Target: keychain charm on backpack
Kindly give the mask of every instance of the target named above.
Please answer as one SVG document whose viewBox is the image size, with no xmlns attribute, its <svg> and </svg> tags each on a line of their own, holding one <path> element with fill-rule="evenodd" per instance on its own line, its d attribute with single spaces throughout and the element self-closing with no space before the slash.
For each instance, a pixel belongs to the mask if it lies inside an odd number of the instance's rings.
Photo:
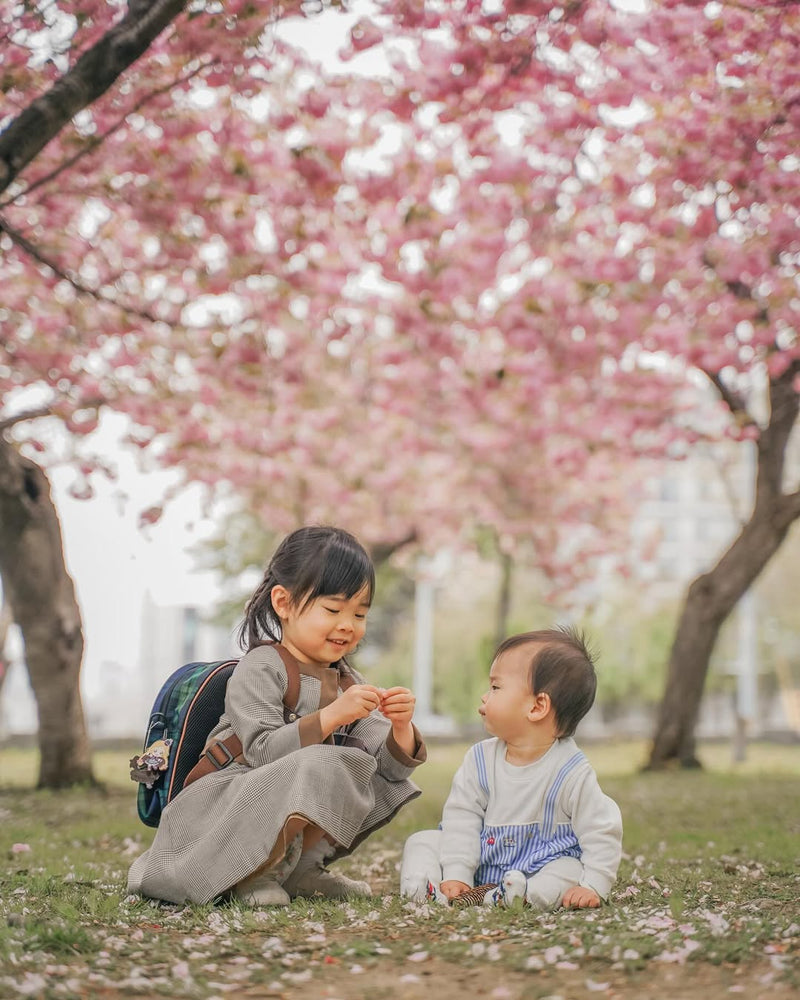
<svg viewBox="0 0 800 1000">
<path fill-rule="evenodd" d="M 159 739 L 148 746 L 141 755 L 135 756 L 129 762 L 131 770 L 130 774 L 131 780 L 143 783 L 147 788 L 151 788 L 155 782 L 166 769 L 168 765 L 170 749 L 173 743 L 173 739 Z"/>
</svg>

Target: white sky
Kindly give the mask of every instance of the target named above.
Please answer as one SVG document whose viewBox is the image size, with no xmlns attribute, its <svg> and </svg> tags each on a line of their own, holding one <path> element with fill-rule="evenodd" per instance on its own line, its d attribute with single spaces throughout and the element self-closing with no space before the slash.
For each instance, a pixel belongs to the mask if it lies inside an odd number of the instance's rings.
<svg viewBox="0 0 800 1000">
<path fill-rule="evenodd" d="M 143 671 L 143 612 L 147 596 L 158 606 L 191 604 L 210 611 L 218 600 L 221 584 L 211 573 L 198 571 L 188 549 L 213 530 L 213 523 L 202 516 L 201 492 L 192 486 L 167 505 L 160 523 L 139 530 L 139 513 L 161 500 L 165 489 L 174 479 L 174 473 L 140 471 L 131 452 L 120 448 L 116 443 L 123 418 L 114 414 L 103 419 L 93 442 L 120 471 L 115 483 L 96 475 L 94 498 L 78 501 L 68 493 L 76 474 L 67 467 L 48 469 L 54 503 L 60 517 L 66 565 L 74 582 L 82 620 L 85 647 L 81 683 L 85 709 L 97 709 L 110 698 L 118 713 L 122 686 L 132 699 L 124 704 L 132 718 L 117 721 L 117 728 L 140 730 L 160 682 L 169 671 L 163 663 Z M 36 709 L 23 661 L 23 650 L 18 630 L 12 629 L 5 647 L 11 670 L 0 695 L 0 734 L 36 731 Z M 182 665 L 175 661 L 170 670 Z"/>
<path fill-rule="evenodd" d="M 117 662 L 128 671 L 138 669 L 140 659 L 142 606 L 147 592 L 158 605 L 196 604 L 204 608 L 214 604 L 220 587 L 210 573 L 198 571 L 188 549 L 213 529 L 213 524 L 202 517 L 200 490 L 191 487 L 167 505 L 161 522 L 140 530 L 138 526 L 140 512 L 159 501 L 173 477 L 170 473 L 139 471 L 131 453 L 115 448 L 113 434 L 100 432 L 108 443 L 107 452 L 119 469 L 119 480 L 113 484 L 98 475 L 95 498 L 78 501 L 67 492 L 75 474 L 65 468 L 52 472 L 53 498 L 61 520 L 67 566 L 75 583 L 84 623 L 85 649 L 83 688 L 88 693 L 101 687 L 104 663 Z"/>
</svg>

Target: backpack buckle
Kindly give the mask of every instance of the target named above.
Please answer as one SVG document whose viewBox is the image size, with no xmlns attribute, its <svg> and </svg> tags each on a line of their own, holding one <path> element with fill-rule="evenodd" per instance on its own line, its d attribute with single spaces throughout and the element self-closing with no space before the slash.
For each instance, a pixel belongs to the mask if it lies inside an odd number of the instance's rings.
<svg viewBox="0 0 800 1000">
<path fill-rule="evenodd" d="M 216 770 L 222 769 L 235 761 L 235 756 L 223 742 L 215 742 L 204 751 L 204 755 Z M 215 749 L 221 751 L 225 756 L 220 760 L 214 753 Z"/>
</svg>

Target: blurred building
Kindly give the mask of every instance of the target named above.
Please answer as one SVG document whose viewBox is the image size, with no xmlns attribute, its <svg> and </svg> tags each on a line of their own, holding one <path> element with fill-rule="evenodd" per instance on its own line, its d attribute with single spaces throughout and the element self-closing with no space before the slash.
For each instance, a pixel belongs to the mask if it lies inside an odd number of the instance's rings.
<svg viewBox="0 0 800 1000">
<path fill-rule="evenodd" d="M 13 624 L 8 631 L 4 648 L 0 650 L 4 672 L 3 684 L 0 690 L 0 740 L 8 739 L 15 736 L 36 733 L 38 728 L 38 711 L 24 660 L 24 649 L 20 629 Z"/>
<path fill-rule="evenodd" d="M 143 603 L 142 612 L 140 661 L 135 676 L 127 678 L 127 729 L 140 737 L 145 729 L 152 705 L 163 683 L 177 669 L 188 662 L 219 660 L 239 655 L 232 631 L 215 624 L 207 619 L 208 610 L 194 605 L 173 605 L 163 606 L 156 604 L 148 593 Z M 120 734 L 120 726 L 104 721 L 111 706 L 107 698 L 99 705 L 93 703 L 91 736 Z"/>
<path fill-rule="evenodd" d="M 684 461 L 666 464 L 648 486 L 648 495 L 637 512 L 632 531 L 635 546 L 649 555 L 634 566 L 634 574 L 654 608 L 664 601 L 681 601 L 689 582 L 713 568 L 734 541 L 751 514 L 755 474 L 755 445 L 720 442 L 696 446 Z M 770 683 L 768 694 L 763 692 L 765 677 L 773 675 L 779 665 L 762 661 L 762 655 L 766 647 L 778 658 L 792 654 L 789 649 L 779 649 L 770 631 L 776 623 L 760 606 L 755 588 L 750 589 L 733 613 L 731 625 L 736 631 L 735 650 L 725 656 L 718 653 L 716 670 L 735 678 L 735 695 L 706 692 L 697 726 L 699 738 L 727 736 L 744 724 L 752 735 L 799 732 L 797 703 L 800 691 L 787 680 L 787 670 L 778 680 L 778 690 Z M 787 476 L 796 480 L 800 472 L 800 458 L 797 447 L 787 455 Z"/>
<path fill-rule="evenodd" d="M 140 662 L 134 670 L 120 662 L 104 661 L 101 668 L 99 681 L 83 693 L 84 709 L 90 740 L 131 739 L 138 749 L 145 732 L 152 705 L 161 686 L 171 673 L 189 661 L 223 659 L 237 655 L 234 638 L 229 631 L 205 620 L 203 610 L 193 605 L 159 606 L 148 596 L 143 603 L 141 618 L 142 639 Z M 24 649 L 18 628 L 9 629 L 5 652 L 7 673 L 0 695 L 0 740 L 34 736 L 38 729 L 37 707 L 24 662 Z"/>
<path fill-rule="evenodd" d="M 737 535 L 742 525 L 749 517 L 754 469 L 742 453 L 742 446 L 728 447 L 719 445 L 703 449 L 699 446 L 686 460 L 666 464 L 648 485 L 645 498 L 638 510 L 632 532 L 635 545 L 649 556 L 636 564 L 635 574 L 657 598 L 674 592 L 676 584 L 687 583 L 713 567 Z"/>
</svg>

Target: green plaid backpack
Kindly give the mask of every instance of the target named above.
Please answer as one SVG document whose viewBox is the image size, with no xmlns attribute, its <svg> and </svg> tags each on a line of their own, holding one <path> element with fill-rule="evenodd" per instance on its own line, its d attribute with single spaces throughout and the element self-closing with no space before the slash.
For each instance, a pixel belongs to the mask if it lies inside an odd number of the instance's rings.
<svg viewBox="0 0 800 1000">
<path fill-rule="evenodd" d="M 207 737 L 222 715 L 227 682 L 238 660 L 225 660 L 212 662 L 191 662 L 179 668 L 165 681 L 156 698 L 150 716 L 145 736 L 143 754 L 130 760 L 132 780 L 140 782 L 137 795 L 137 811 L 142 822 L 151 827 L 158 826 L 163 809 L 183 787 L 187 776 L 197 763 L 206 743 Z"/>
<path fill-rule="evenodd" d="M 193 770 L 192 781 L 201 774 L 224 768 L 241 754 L 241 743 L 236 736 L 207 746 L 208 737 L 224 712 L 227 683 L 239 660 L 229 659 L 210 662 L 191 662 L 177 669 L 165 681 L 154 702 L 145 736 L 143 753 L 130 759 L 130 778 L 140 783 L 137 794 L 137 811 L 142 822 L 151 827 L 158 827 L 163 809 L 184 787 Z M 288 685 L 284 700 L 284 719 L 288 722 L 297 718 L 294 710 L 299 696 L 300 684 L 298 669 L 294 661 L 280 645 L 275 645 L 287 670 Z"/>
</svg>

